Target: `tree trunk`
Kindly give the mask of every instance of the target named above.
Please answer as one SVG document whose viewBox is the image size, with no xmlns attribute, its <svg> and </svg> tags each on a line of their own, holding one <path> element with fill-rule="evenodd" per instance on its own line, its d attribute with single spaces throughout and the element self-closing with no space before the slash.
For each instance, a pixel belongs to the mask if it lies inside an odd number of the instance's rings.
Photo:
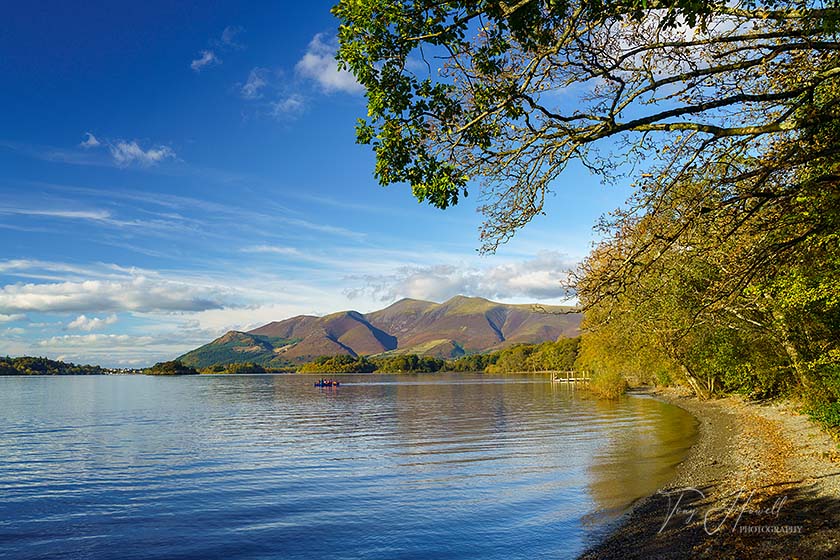
<svg viewBox="0 0 840 560">
<path fill-rule="evenodd" d="M 706 400 L 710 397 L 710 393 L 704 389 L 702 385 L 694 374 L 684 364 L 680 364 L 680 368 L 687 381 L 694 392 L 695 392 L 696 396 L 702 400 Z"/>
<path fill-rule="evenodd" d="M 790 360 L 798 381 L 801 387 L 807 388 L 809 384 L 802 363 L 801 357 L 799 351 L 791 339 L 790 332 L 787 322 L 783 314 L 775 309 L 771 308 L 772 317 L 777 325 L 780 336 L 780 340 L 782 347 Z"/>
</svg>

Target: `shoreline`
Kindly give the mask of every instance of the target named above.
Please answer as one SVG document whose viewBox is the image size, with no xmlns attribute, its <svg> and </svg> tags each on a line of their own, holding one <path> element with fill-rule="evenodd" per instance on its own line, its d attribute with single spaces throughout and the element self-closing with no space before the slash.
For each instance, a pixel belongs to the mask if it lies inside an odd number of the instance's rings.
<svg viewBox="0 0 840 560">
<path fill-rule="evenodd" d="M 636 503 L 607 537 L 578 557 L 588 560 L 675 558 L 839 558 L 840 553 L 840 451 L 832 438 L 786 402 L 748 402 L 736 395 L 705 402 L 671 387 L 637 391 L 686 410 L 698 420 L 698 440 L 678 466 L 669 487 Z"/>
</svg>

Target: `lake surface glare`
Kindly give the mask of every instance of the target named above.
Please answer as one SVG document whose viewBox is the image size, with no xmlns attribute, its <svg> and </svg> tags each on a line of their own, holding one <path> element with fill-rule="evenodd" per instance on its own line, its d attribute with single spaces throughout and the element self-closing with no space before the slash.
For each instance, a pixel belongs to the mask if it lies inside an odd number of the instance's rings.
<svg viewBox="0 0 840 560">
<path fill-rule="evenodd" d="M 696 420 L 680 409 L 646 397 L 627 397 L 617 402 L 598 401 L 542 378 L 456 374 L 415 376 L 377 375 L 341 376 L 340 388 L 314 388 L 316 376 L 286 375 L 158 377 L 130 376 L 0 378 L 0 408 L 5 419 L 0 453 L 0 558 L 165 559 L 387 559 L 432 558 L 495 559 L 574 558 L 602 534 L 633 501 L 664 487 L 696 437 Z"/>
</svg>

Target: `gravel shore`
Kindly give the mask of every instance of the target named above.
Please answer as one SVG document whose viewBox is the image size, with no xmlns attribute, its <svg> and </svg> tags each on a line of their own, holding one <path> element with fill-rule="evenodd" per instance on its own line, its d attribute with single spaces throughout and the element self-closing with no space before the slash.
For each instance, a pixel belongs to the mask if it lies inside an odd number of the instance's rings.
<svg viewBox="0 0 840 560">
<path fill-rule="evenodd" d="M 735 558 L 784 558 L 817 559 L 840 558 L 840 452 L 835 442 L 788 403 L 749 402 L 735 396 L 704 402 L 673 389 L 646 392 L 655 397 L 685 409 L 699 420 L 699 440 L 676 470 L 676 476 L 669 487 L 639 502 L 625 517 L 615 531 L 602 542 L 582 555 L 581 559 Z"/>
</svg>

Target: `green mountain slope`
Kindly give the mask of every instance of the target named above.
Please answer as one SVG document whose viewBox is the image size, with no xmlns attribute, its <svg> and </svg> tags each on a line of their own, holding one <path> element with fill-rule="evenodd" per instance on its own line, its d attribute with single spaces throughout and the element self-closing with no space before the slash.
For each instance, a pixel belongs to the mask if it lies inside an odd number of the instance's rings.
<svg viewBox="0 0 840 560">
<path fill-rule="evenodd" d="M 298 341 L 294 339 L 284 339 L 277 337 L 260 336 L 236 331 L 230 331 L 221 337 L 207 344 L 178 357 L 177 360 L 188 366 L 196 368 L 203 368 L 218 364 L 244 363 L 251 362 L 270 367 L 280 367 L 289 363 L 278 354 L 283 348 Z"/>
</svg>

